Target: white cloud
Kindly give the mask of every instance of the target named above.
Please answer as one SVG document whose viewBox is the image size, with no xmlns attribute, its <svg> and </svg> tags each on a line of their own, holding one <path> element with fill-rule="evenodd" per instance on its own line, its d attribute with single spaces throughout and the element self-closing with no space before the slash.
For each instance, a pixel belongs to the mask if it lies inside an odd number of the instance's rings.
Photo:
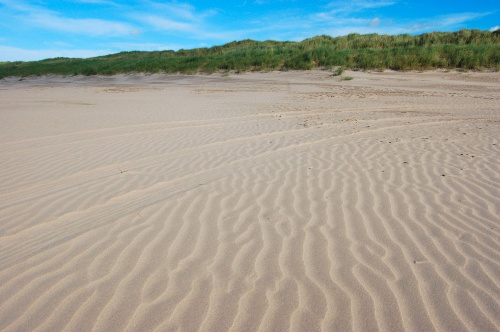
<svg viewBox="0 0 500 332">
<path fill-rule="evenodd" d="M 477 19 L 491 14 L 491 12 L 485 12 L 483 13 L 459 13 L 446 15 L 442 15 L 426 19 L 421 19 L 416 22 L 405 27 L 408 30 L 412 32 L 423 32 L 431 30 L 444 29 L 452 29 L 459 28 L 463 23 Z"/>
<path fill-rule="evenodd" d="M 185 45 L 173 44 L 146 43 L 112 43 L 108 46 L 119 49 L 119 50 L 115 52 L 126 51 L 130 50 L 139 51 L 157 51 L 172 50 L 176 51 L 182 48 L 185 48 Z"/>
<path fill-rule="evenodd" d="M 313 20 L 320 21 L 330 21 L 337 20 L 341 18 L 347 18 L 352 17 L 353 14 L 358 14 L 365 11 L 370 9 L 391 6 L 397 3 L 394 1 L 378 1 L 356 0 L 351 1 L 335 1 L 330 3 L 325 7 L 329 10 L 309 15 Z"/>
<path fill-rule="evenodd" d="M 136 29 L 131 25 L 127 23 L 98 19 L 89 18 L 85 19 L 77 19 L 65 17 L 56 12 L 39 7 L 30 5 L 20 1 L 0 0 L 0 4 L 15 12 L 19 19 L 29 25 L 64 32 L 88 35 L 107 35 L 112 36 L 132 34 Z"/>
<path fill-rule="evenodd" d="M 0 4 L 4 5 L 5 7 L 16 11 L 29 12 L 33 12 L 44 11 L 44 10 L 38 7 L 27 4 L 22 1 L 2 0 L 0 0 Z"/>
<path fill-rule="evenodd" d="M 128 51 L 132 50 L 139 51 L 149 51 L 178 50 L 182 48 L 186 48 L 186 45 L 172 44 L 148 43 L 111 43 L 107 45 L 109 48 L 96 50 L 78 49 L 66 49 L 72 45 L 62 42 L 53 42 L 56 48 L 51 48 L 36 50 L 0 45 L 0 62 L 5 61 L 34 61 L 43 59 L 60 57 L 77 58 L 86 58 L 106 55 L 123 51 Z"/>
<path fill-rule="evenodd" d="M 407 31 L 408 30 L 417 31 L 421 31 L 429 29 L 436 26 L 436 23 L 425 23 L 421 24 L 414 24 L 406 26 Z"/>
<path fill-rule="evenodd" d="M 48 49 L 32 50 L 0 45 L 0 61 L 32 61 L 50 58 L 60 57 L 79 58 L 85 58 L 104 55 L 109 54 L 114 52 L 108 49 L 96 50 L 87 50 L 83 49 L 77 50 L 66 50 Z"/>
<path fill-rule="evenodd" d="M 118 6 L 120 5 L 112 1 L 106 0 L 75 0 L 76 2 L 81 3 L 97 4 L 108 5 L 114 6 Z"/>
<path fill-rule="evenodd" d="M 391 34 L 395 31 L 395 34 L 403 33 L 404 31 L 397 29 L 398 30 L 389 30 L 388 28 L 380 27 L 372 27 L 368 25 L 362 26 L 339 26 L 325 29 L 320 33 L 333 36 L 343 36 L 354 33 L 363 34 L 369 34 L 373 33 L 384 34 Z M 315 34 L 310 35 L 314 36 Z"/>
<path fill-rule="evenodd" d="M 73 47 L 75 46 L 71 44 L 66 42 L 58 41 L 56 41 L 51 44 L 55 45 L 68 48 L 69 47 Z"/>
<path fill-rule="evenodd" d="M 379 26 L 380 24 L 380 19 L 378 18 L 374 18 L 374 19 L 370 21 L 369 25 L 372 26 Z"/>
<path fill-rule="evenodd" d="M 354 12 L 359 12 L 374 8 L 379 8 L 389 6 L 396 4 L 396 1 L 380 0 L 376 1 L 364 0 L 354 0 L 348 1 L 338 0 L 329 3 L 326 7 L 329 8 L 334 8 L 329 11 L 329 13 L 334 14 L 346 14 Z"/>
<path fill-rule="evenodd" d="M 492 28 L 488 30 L 491 32 L 493 32 L 497 30 L 500 30 L 500 26 L 494 26 L 496 27 L 492 27 Z"/>
<path fill-rule="evenodd" d="M 192 23 L 180 22 L 174 21 L 170 19 L 152 15 L 146 15 L 148 16 L 143 16 L 139 18 L 143 22 L 152 26 L 159 29 L 170 31 L 190 32 L 194 32 L 197 30 L 196 25 Z"/>
<path fill-rule="evenodd" d="M 286 18 L 286 24 L 290 29 L 288 35 L 292 36 L 297 34 L 312 36 L 319 34 L 328 34 L 333 36 L 346 35 L 350 33 L 357 33 L 364 34 L 369 33 L 390 34 L 413 33 L 421 33 L 436 30 L 453 30 L 463 28 L 467 22 L 479 19 L 483 17 L 491 14 L 491 12 L 474 12 L 458 13 L 418 19 L 412 21 L 400 18 L 396 19 L 376 17 L 372 19 L 366 18 L 369 10 L 394 5 L 399 1 L 382 0 L 378 1 L 359 0 L 349 1 L 339 0 L 331 2 L 326 6 L 326 10 L 311 14 L 305 18 L 299 14 Z M 268 27 L 273 26 L 279 31 L 282 20 L 278 19 L 274 21 L 268 20 Z M 297 31 L 299 26 L 302 31 Z"/>
<path fill-rule="evenodd" d="M 491 12 L 477 13 L 473 12 L 470 12 L 466 13 L 460 13 L 440 16 L 438 17 L 439 23 L 440 21 L 439 25 L 446 26 L 452 26 L 483 17 L 491 14 Z"/>
<path fill-rule="evenodd" d="M 247 38 L 248 34 L 261 31 L 261 29 L 217 31 L 214 27 L 209 27 L 205 22 L 191 22 L 175 21 L 171 19 L 154 15 L 136 16 L 136 19 L 142 21 L 142 22 L 151 26 L 156 29 L 175 34 L 178 33 L 182 33 L 192 39 L 198 40 L 205 39 L 213 39 L 221 41 L 228 41 Z"/>
<path fill-rule="evenodd" d="M 169 17 L 176 17 L 174 18 L 190 21 L 199 21 L 200 17 L 197 14 L 195 9 L 192 5 L 180 3 L 159 3 L 151 1 L 148 1 L 149 6 L 154 9 L 156 14 L 161 15 L 166 15 Z"/>
<path fill-rule="evenodd" d="M 305 18 L 299 14 L 280 17 L 281 16 L 270 17 L 265 21 L 261 21 L 264 30 L 287 39 L 293 38 L 295 41 L 297 36 L 306 37 L 312 37 L 319 34 L 324 34 L 334 36 L 346 35 L 351 33 L 368 34 L 372 33 L 385 34 L 421 33 L 438 30 L 443 31 L 447 31 L 459 29 L 465 27 L 468 22 L 479 19 L 491 14 L 491 12 L 473 13 L 458 13 L 419 19 L 411 21 L 403 19 L 390 19 L 377 17 L 370 20 L 365 13 L 357 12 L 349 12 L 349 10 L 338 11 L 334 10 L 328 12 L 321 12 L 313 14 Z M 391 5 L 396 2 L 387 1 L 371 2 L 363 2 L 365 9 L 371 6 Z M 348 4 L 346 2 L 335 2 L 339 6 Z"/>
<path fill-rule="evenodd" d="M 175 2 L 161 3 L 148 0 L 144 0 L 147 5 L 148 12 L 133 12 L 128 15 L 130 19 L 138 21 L 157 30 L 161 31 L 168 34 L 182 35 L 194 40 L 207 39 L 213 39 L 223 41 L 238 38 L 244 38 L 246 34 L 256 30 L 240 30 L 236 31 L 228 30 L 222 30 L 216 25 L 209 24 L 207 19 L 217 14 L 217 11 L 212 9 L 208 10 L 199 11 L 193 6 L 188 4 Z"/>
<path fill-rule="evenodd" d="M 26 17 L 25 20 L 32 24 L 49 29 L 86 35 L 108 35 L 112 36 L 133 34 L 133 32 L 138 30 L 129 24 L 98 19 L 77 19 L 61 17 L 48 13 L 35 13 Z"/>
<path fill-rule="evenodd" d="M 176 2 L 167 2 L 163 3 L 147 0 L 143 0 L 143 2 L 146 6 L 147 12 L 133 12 L 128 16 L 133 19 L 137 16 L 142 17 L 150 15 L 160 17 L 174 22 L 185 23 L 196 23 L 200 24 L 204 22 L 206 18 L 210 17 L 218 13 L 214 9 L 199 11 L 193 6 L 189 4 Z"/>
<path fill-rule="evenodd" d="M 476 13 L 458 13 L 431 17 L 414 20 L 377 17 L 368 17 L 369 13 L 343 11 L 342 13 L 332 11 L 328 12 L 324 11 L 306 16 L 298 12 L 291 12 L 287 15 L 282 13 L 268 16 L 252 23 L 252 25 L 257 25 L 274 39 L 281 40 L 301 40 L 322 34 L 334 36 L 344 36 L 352 33 L 367 34 L 373 33 L 394 35 L 408 33 L 421 33 L 433 31 L 447 31 L 456 30 L 468 26 L 469 22 L 491 14 L 490 12 Z M 388 5 L 395 3 L 394 1 L 365 3 L 366 7 Z M 340 5 L 348 2 L 335 2 Z"/>
</svg>

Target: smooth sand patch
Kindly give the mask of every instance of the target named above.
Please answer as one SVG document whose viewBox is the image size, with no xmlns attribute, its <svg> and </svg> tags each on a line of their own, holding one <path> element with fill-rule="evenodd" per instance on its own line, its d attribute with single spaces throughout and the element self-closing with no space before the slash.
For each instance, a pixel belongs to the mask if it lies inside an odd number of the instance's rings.
<svg viewBox="0 0 500 332">
<path fill-rule="evenodd" d="M 346 82 L 321 71 L 208 76 L 121 75 L 110 77 L 51 77 L 1 80 L 0 90 L 0 330 L 13 331 L 174 331 L 349 331 L 467 331 L 492 331 L 500 329 L 500 73 L 445 72 L 405 73 L 344 73 L 355 78 Z"/>
</svg>

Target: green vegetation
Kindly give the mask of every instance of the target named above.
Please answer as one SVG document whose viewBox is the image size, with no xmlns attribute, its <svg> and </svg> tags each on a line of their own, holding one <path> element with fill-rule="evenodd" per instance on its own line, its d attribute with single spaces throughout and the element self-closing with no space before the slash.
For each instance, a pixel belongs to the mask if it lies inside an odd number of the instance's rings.
<svg viewBox="0 0 500 332">
<path fill-rule="evenodd" d="M 342 75 L 344 71 L 344 67 L 341 66 L 339 67 L 333 72 L 332 76 L 340 76 Z"/>
<path fill-rule="evenodd" d="M 340 37 L 319 36 L 299 42 L 258 41 L 246 40 L 213 47 L 188 50 L 145 52 L 124 52 L 105 56 L 83 59 L 56 58 L 32 62 L 9 62 L 0 64 L 0 78 L 11 76 L 37 76 L 49 74 L 70 75 L 108 75 L 133 72 L 158 73 L 183 73 L 187 74 L 237 71 L 235 72 L 273 70 L 299 70 L 317 68 L 331 69 L 340 66 L 339 76 L 345 68 L 357 70 L 375 69 L 414 70 L 423 70 L 437 68 L 457 68 L 479 70 L 500 68 L 500 33 L 476 30 L 461 30 L 456 32 L 446 33 L 436 32 L 413 36 L 407 34 L 394 36 L 372 34 L 366 35 L 352 34 Z"/>
</svg>

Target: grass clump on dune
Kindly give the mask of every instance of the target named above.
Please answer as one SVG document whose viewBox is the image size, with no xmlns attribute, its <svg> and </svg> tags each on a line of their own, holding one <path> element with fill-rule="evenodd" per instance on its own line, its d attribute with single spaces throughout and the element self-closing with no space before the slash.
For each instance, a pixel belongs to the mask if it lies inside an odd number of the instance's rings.
<svg viewBox="0 0 500 332">
<path fill-rule="evenodd" d="M 340 76 L 342 75 L 344 71 L 344 67 L 341 66 L 339 67 L 333 72 L 332 76 Z"/>
<path fill-rule="evenodd" d="M 489 68 L 500 68 L 500 33 L 476 30 L 461 30 L 456 32 L 435 32 L 414 36 L 406 34 L 393 36 L 373 34 L 363 35 L 355 34 L 339 37 L 319 36 L 299 42 L 259 41 L 245 40 L 212 47 L 187 50 L 146 52 L 132 51 L 85 59 L 57 58 L 31 62 L 9 62 L 0 64 L 0 78 L 11 76 L 37 76 L 50 74 L 69 75 L 109 75 L 134 72 L 157 73 L 213 73 L 219 71 L 233 71 L 237 72 L 271 70 L 303 70 L 315 68 L 330 68 L 339 67 L 347 69 L 364 70 L 370 69 L 419 70 L 439 68 L 458 68 L 479 70 Z"/>
</svg>

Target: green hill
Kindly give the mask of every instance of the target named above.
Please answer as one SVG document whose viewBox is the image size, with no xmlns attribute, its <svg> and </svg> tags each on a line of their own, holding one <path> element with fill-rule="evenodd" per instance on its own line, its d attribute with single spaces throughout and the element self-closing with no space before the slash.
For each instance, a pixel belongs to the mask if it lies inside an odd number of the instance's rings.
<svg viewBox="0 0 500 332">
<path fill-rule="evenodd" d="M 56 58 L 30 62 L 9 62 L 0 64 L 0 78 L 11 76 L 37 76 L 49 74 L 70 75 L 108 75 L 135 72 L 158 73 L 210 73 L 221 71 L 299 70 L 317 68 L 330 68 L 334 66 L 341 66 L 352 69 L 368 69 L 421 70 L 437 68 L 496 69 L 500 69 L 500 33 L 476 30 L 461 30 L 447 33 L 434 32 L 415 36 L 406 34 L 402 35 L 355 34 L 339 37 L 319 36 L 299 42 L 259 41 L 245 40 L 212 47 L 188 50 L 144 52 L 132 51 L 85 59 Z"/>
</svg>

